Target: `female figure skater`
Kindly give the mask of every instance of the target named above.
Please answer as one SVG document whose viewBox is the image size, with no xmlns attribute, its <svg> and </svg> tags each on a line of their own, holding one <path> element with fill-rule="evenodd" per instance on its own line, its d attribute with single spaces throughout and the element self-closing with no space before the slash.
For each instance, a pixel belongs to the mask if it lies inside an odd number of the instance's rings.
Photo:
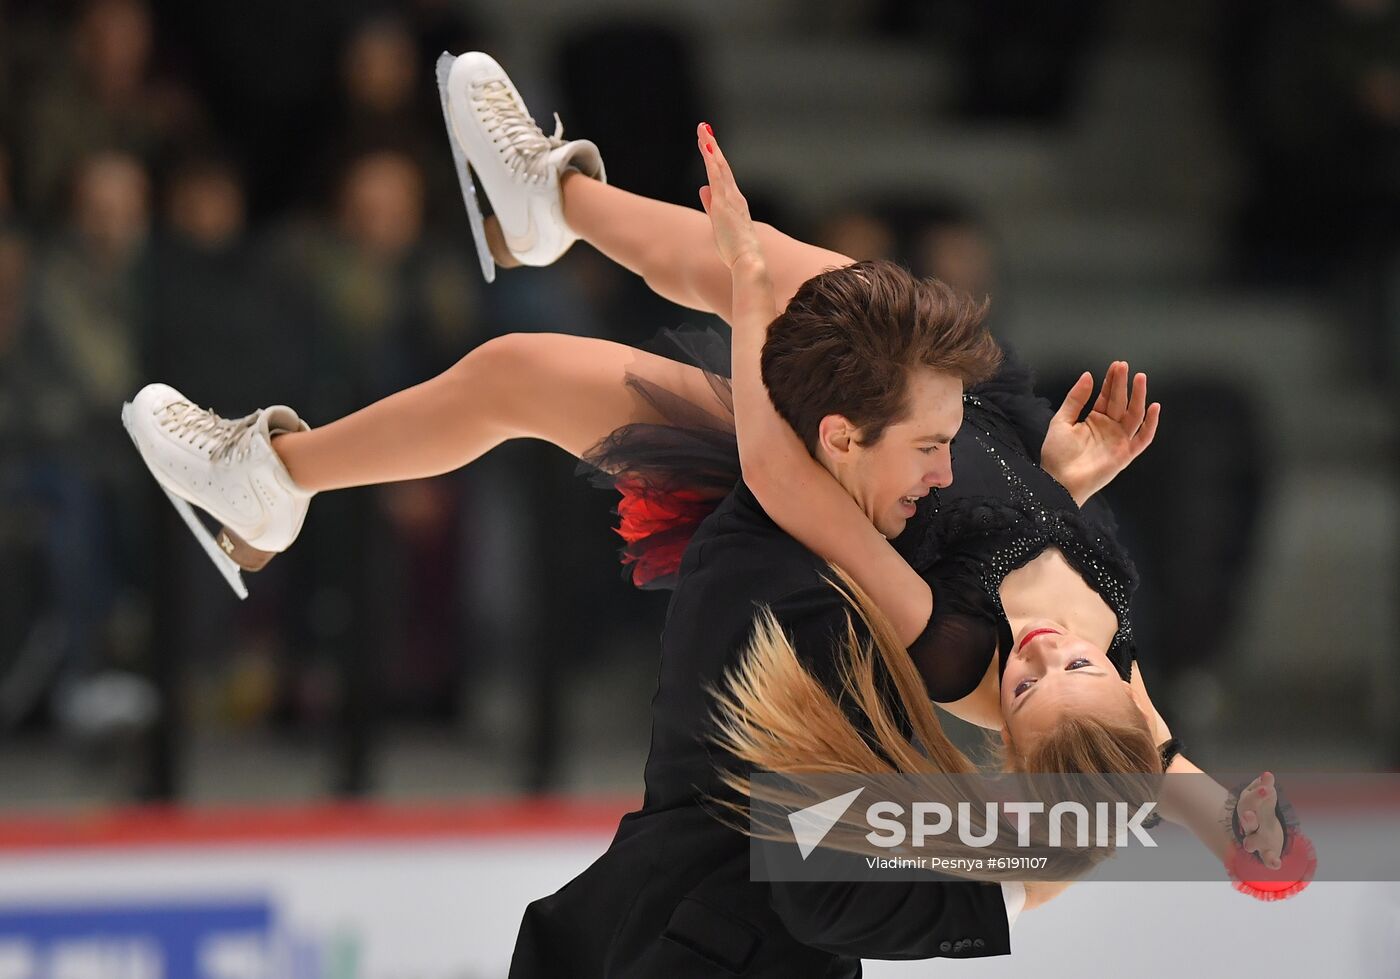
<svg viewBox="0 0 1400 979">
<path fill-rule="evenodd" d="M 802 412 L 802 401 L 777 403 L 769 395 L 787 382 L 774 354 L 790 334 L 794 311 L 829 272 L 803 285 L 785 311 L 777 309 L 759 237 L 712 129 L 702 123 L 696 134 L 709 182 L 700 193 L 722 261 L 732 272 L 734 403 L 743 482 L 778 526 L 836 565 L 871 636 L 874 655 L 850 634 L 846 656 L 853 668 L 837 693 L 806 675 L 792 642 L 772 616 L 761 617 L 748 657 L 720 697 L 720 744 L 756 769 L 811 774 L 969 772 L 977 770 L 947 742 L 924 695 L 985 728 L 1001 727 L 1005 768 L 1026 772 L 1202 772 L 1186 760 L 1148 697 L 1133 655 L 1126 597 L 1135 583 L 1131 565 L 1101 513 L 1089 516 L 1086 499 L 1151 443 L 1160 407 L 1146 408 L 1146 378 L 1139 374 L 1126 395 L 1127 364 L 1115 364 L 1088 422 L 1074 424 L 1088 394 L 1072 392 L 1056 417 L 1032 394 L 1026 374 L 1004 364 L 995 379 L 965 395 L 955 482 L 933 484 L 935 503 L 924 526 L 905 531 L 907 563 L 883 533 L 878 513 L 838 485 L 840 471 L 818 463 L 812 441 L 828 448 L 851 435 L 841 423 Z M 1187 826 L 1226 864 L 1241 891 L 1268 901 L 1298 893 L 1312 872 L 1311 844 L 1283 832 L 1272 775 L 1264 773 L 1234 799 L 1207 778 L 1171 781 L 1161 801 L 1163 814 Z M 1294 841 L 1287 871 L 1302 879 L 1248 883 L 1249 854 L 1276 873 Z M 1053 456 L 1063 483 L 1032 461 L 1030 449 L 1043 431 L 1042 462 Z M 1133 729 L 1144 719 L 1161 759 L 1145 755 Z M 877 283 L 879 262 L 851 266 L 866 283 Z M 909 495 L 889 529 L 919 516 Z M 896 707 L 877 681 L 877 665 L 894 681 Z M 1223 810 L 1232 814 L 1233 837 L 1211 822 Z M 749 780 L 737 775 L 725 784 L 749 793 Z M 878 437 L 899 443 L 901 422 Z"/>
<path fill-rule="evenodd" d="M 733 485 L 739 466 L 771 518 L 815 553 L 842 566 L 887 616 L 933 698 L 954 713 L 1002 733 L 1012 767 L 1027 771 L 1161 771 L 1198 771 L 1180 756 L 1158 758 L 1172 739 L 1134 667 L 1126 598 L 1134 582 L 1130 565 L 1103 522 L 1079 507 L 1150 443 L 1159 408 L 1146 405 L 1145 377 L 1114 363 L 1087 421 L 1076 421 L 1093 391 L 1092 377 L 1083 375 L 1054 416 L 1031 396 L 1024 372 L 1007 371 L 963 399 L 960 381 L 948 374 L 927 381 L 941 423 L 923 432 L 899 420 L 880 429 L 840 415 L 778 417 L 758 375 L 765 328 L 779 308 L 794 318 L 837 306 L 858 317 L 888 266 L 856 266 L 834 280 L 818 274 L 852 261 L 737 218 L 741 201 L 709 132 L 700 143 L 727 218 L 714 229 L 701 213 L 639 198 L 606 185 L 592 144 L 548 139 L 534 126 L 504 72 L 485 55 L 467 55 L 452 65 L 446 99 L 453 136 L 485 187 L 500 225 L 499 258 L 546 265 L 580 236 L 678 303 L 716 313 L 735 325 L 734 398 L 740 436 L 737 448 L 721 390 L 702 370 L 604 341 L 552 335 L 506 336 L 483 344 L 442 375 L 313 432 L 288 408 L 273 407 L 232 422 L 197 407 L 165 385 L 149 385 L 123 411 L 129 431 L 166 492 L 208 511 L 224 525 L 217 546 L 247 570 L 293 543 L 314 492 L 439 474 L 463 466 L 507 438 L 542 437 L 612 473 L 624 493 L 624 531 L 632 535 L 640 580 L 657 572 L 644 522 L 662 508 L 681 518 L 662 521 L 671 549 Z M 1283 846 L 1267 777 L 1246 794 L 1262 801 L 1240 811 L 1248 848 L 1272 865 Z M 1219 827 L 1225 792 L 1177 814 L 1223 859 L 1234 842 Z M 821 447 L 845 472 L 878 472 L 882 480 L 843 489 L 810 453 Z M 957 482 L 952 482 L 951 443 L 964 413 Z"/>
</svg>

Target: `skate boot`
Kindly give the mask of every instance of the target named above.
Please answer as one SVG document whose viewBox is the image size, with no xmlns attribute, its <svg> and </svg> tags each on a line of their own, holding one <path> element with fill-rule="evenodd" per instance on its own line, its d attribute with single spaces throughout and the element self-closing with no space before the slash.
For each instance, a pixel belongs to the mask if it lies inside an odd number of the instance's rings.
<svg viewBox="0 0 1400 979">
<path fill-rule="evenodd" d="M 478 178 L 497 219 L 505 248 L 517 263 L 540 267 L 556 261 L 577 239 L 564 221 L 559 177 L 569 168 L 606 183 L 605 169 L 597 146 L 586 140 L 565 141 L 557 113 L 555 133 L 547 137 L 529 115 L 520 96 L 499 63 L 484 53 L 471 52 L 455 57 L 445 52 L 437 61 L 437 76 L 445 121 L 483 273 L 488 282 L 494 280 L 495 264 L 472 177 Z"/>
<path fill-rule="evenodd" d="M 240 419 L 225 419 L 188 401 L 178 391 L 162 383 L 145 386 L 122 410 L 122 420 L 144 463 L 239 598 L 248 597 L 239 570 L 258 571 L 277 553 L 292 545 L 301 528 L 312 493 L 297 487 L 270 443 L 274 434 L 310 430 L 308 426 L 287 406 L 268 407 Z M 195 513 L 191 504 L 210 514 L 222 527 L 213 535 Z"/>
</svg>

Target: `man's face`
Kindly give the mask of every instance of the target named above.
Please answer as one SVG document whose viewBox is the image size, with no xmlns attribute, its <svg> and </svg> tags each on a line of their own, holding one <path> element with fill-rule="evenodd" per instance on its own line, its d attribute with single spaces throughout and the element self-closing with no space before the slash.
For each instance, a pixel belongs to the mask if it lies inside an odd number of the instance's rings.
<svg viewBox="0 0 1400 979">
<path fill-rule="evenodd" d="M 915 504 L 934 487 L 946 487 L 953 481 L 949 444 L 962 423 L 962 381 L 956 377 L 927 368 L 917 368 L 910 373 L 907 397 L 909 409 L 901 419 L 888 426 L 875 444 L 859 445 L 859 435 L 829 445 L 824 442 L 822 456 L 830 469 L 886 539 L 898 537 L 915 513 Z M 823 423 L 825 427 L 835 416 L 829 416 Z"/>
</svg>

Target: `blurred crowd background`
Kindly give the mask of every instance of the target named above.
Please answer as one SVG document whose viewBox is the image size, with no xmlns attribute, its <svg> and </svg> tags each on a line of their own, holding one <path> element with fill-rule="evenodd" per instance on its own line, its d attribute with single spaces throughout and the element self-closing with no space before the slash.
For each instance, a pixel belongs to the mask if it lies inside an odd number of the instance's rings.
<svg viewBox="0 0 1400 979">
<path fill-rule="evenodd" d="M 0 0 L 0 808 L 12 810 L 139 800 L 237 801 L 637 792 L 666 595 L 632 591 L 616 561 L 610 498 L 575 477 L 573 460 L 545 445 L 511 445 L 452 477 L 319 496 L 297 547 L 248 580 L 253 597 L 237 603 L 145 472 L 118 423 L 119 405 L 146 381 L 163 380 L 228 417 L 284 402 L 318 425 L 443 369 L 488 337 L 520 329 L 573 332 L 646 345 L 659 330 L 706 319 L 663 302 L 583 245 L 551 269 L 504 272 L 491 288 L 480 281 L 441 121 L 432 65 L 440 51 L 489 50 L 509 69 L 538 119 L 558 108 L 571 135 L 597 141 L 616 185 L 688 205 L 701 181 L 691 134 L 701 118 L 720 131 L 758 218 L 859 258 L 891 257 L 992 301 L 994 327 L 1039 369 L 1044 393 L 1057 402 L 1078 372 L 1124 358 L 1147 372 L 1164 414 L 1157 445 L 1109 491 L 1142 574 L 1138 629 L 1149 688 L 1195 760 L 1209 768 L 1376 770 L 1400 767 L 1400 494 L 1396 494 L 1400 356 L 1400 1 L 1158 3 L 1151 0 L 806 0 L 528 0 L 240 0 Z"/>
</svg>

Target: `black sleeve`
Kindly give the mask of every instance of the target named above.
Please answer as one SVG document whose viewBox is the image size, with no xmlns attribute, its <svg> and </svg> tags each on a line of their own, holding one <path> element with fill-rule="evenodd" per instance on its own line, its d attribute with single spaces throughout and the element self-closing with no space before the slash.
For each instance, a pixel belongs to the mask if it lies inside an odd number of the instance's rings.
<svg viewBox="0 0 1400 979">
<path fill-rule="evenodd" d="M 968 695 L 976 689 L 995 655 L 1002 630 L 1000 619 L 972 570 L 944 560 L 923 575 L 933 594 L 933 613 L 925 629 L 910 645 L 909 652 L 924 681 L 931 700 L 949 704 Z"/>
<path fill-rule="evenodd" d="M 869 959 L 919 959 L 941 957 L 975 957 L 1010 954 L 1009 923 L 1000 884 L 929 879 L 913 881 L 872 879 L 863 881 L 773 882 L 770 886 L 770 904 L 796 940 L 829 953 Z"/>
<path fill-rule="evenodd" d="M 865 958 L 910 959 L 950 956 L 963 957 L 1009 954 L 1009 927 L 1001 885 L 933 879 L 909 881 L 886 879 L 809 882 L 777 881 L 770 883 L 770 903 L 792 935 L 801 942 L 831 953 Z M 771 608 L 793 641 L 801 662 L 830 689 L 839 675 L 839 658 L 846 633 L 847 607 L 833 589 L 824 584 L 789 596 Z M 864 860 L 854 855 L 830 854 L 830 859 L 864 867 Z"/>
</svg>

